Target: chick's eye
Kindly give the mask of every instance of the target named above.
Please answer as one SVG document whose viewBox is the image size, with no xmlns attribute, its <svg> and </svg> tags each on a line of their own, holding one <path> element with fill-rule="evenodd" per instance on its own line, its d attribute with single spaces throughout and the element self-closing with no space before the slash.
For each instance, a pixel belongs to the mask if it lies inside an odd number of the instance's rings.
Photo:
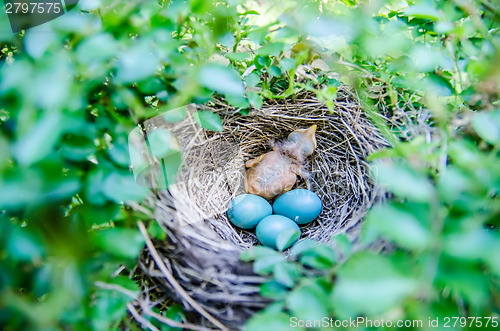
<svg viewBox="0 0 500 331">
<path fill-rule="evenodd" d="M 314 146 L 310 145 L 305 145 L 307 146 L 304 146 L 302 150 L 302 154 L 305 156 L 308 156 L 312 154 L 314 150 Z"/>
<path fill-rule="evenodd" d="M 293 132 L 289 134 L 288 139 L 291 142 L 296 142 L 300 140 L 301 138 L 301 137 L 300 133 L 294 132 Z"/>
</svg>

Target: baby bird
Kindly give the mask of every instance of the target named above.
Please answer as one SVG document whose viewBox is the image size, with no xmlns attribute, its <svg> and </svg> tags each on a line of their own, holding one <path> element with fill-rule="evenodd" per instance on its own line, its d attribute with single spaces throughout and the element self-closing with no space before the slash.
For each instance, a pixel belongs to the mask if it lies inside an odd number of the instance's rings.
<svg viewBox="0 0 500 331">
<path fill-rule="evenodd" d="M 245 182 L 246 192 L 258 195 L 266 199 L 272 199 L 277 195 L 288 191 L 293 187 L 297 180 L 297 175 L 305 179 L 308 177 L 308 172 L 304 169 L 303 165 L 305 158 L 313 153 L 317 146 L 315 135 L 317 125 L 313 125 L 306 129 L 301 129 L 291 132 L 286 141 L 278 143 L 273 146 L 273 151 L 266 153 L 252 160 L 248 160 L 245 164 L 247 168 Z"/>
</svg>

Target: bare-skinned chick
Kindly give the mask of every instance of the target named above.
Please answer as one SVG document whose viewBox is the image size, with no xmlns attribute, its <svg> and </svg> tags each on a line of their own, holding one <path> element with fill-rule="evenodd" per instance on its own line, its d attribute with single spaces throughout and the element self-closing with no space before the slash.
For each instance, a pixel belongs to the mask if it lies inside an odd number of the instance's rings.
<svg viewBox="0 0 500 331">
<path fill-rule="evenodd" d="M 267 199 L 271 199 L 278 195 L 291 190 L 297 180 L 298 175 L 306 181 L 309 175 L 304 166 L 305 159 L 313 153 L 317 146 L 315 137 L 316 125 L 313 125 L 306 129 L 301 129 L 291 132 L 286 141 L 274 144 L 272 151 L 246 162 L 247 171 L 246 169 L 245 188 L 248 193 L 255 194 Z"/>
</svg>

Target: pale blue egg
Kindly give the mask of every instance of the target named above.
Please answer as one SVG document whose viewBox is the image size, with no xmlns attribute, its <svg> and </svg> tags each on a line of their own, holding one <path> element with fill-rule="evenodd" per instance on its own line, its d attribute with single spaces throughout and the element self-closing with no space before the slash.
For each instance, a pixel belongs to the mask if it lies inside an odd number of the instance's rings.
<svg viewBox="0 0 500 331">
<path fill-rule="evenodd" d="M 259 196 L 250 194 L 244 194 L 236 197 L 230 202 L 227 213 L 229 220 L 235 225 L 243 229 L 252 229 L 264 218 L 272 214 L 272 207 L 265 199 Z"/>
<path fill-rule="evenodd" d="M 301 231 L 299 227 L 295 222 L 288 218 L 280 215 L 269 215 L 259 222 L 256 228 L 256 235 L 259 241 L 262 245 L 276 249 L 280 249 L 283 250 L 289 247 L 299 239 Z"/>
<path fill-rule="evenodd" d="M 282 215 L 293 220 L 299 225 L 306 224 L 314 220 L 320 215 L 322 208 L 322 203 L 320 198 L 314 192 L 304 189 L 296 189 L 285 193 L 276 200 L 273 205 L 274 214 Z"/>
</svg>

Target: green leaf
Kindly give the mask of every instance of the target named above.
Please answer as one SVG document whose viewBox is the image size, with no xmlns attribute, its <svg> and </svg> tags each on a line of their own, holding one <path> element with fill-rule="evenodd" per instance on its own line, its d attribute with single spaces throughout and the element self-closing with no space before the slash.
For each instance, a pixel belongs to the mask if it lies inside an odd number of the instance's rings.
<svg viewBox="0 0 500 331">
<path fill-rule="evenodd" d="M 64 200 L 70 198 L 75 195 L 79 191 L 82 186 L 79 179 L 72 174 L 67 176 L 60 174 L 55 174 L 49 170 L 45 172 L 44 176 L 46 180 L 44 187 L 43 193 L 40 195 L 39 199 L 46 202 L 53 201 L 51 202 Z"/>
<path fill-rule="evenodd" d="M 250 31 L 249 30 L 248 36 L 249 40 L 257 44 L 261 44 L 264 42 L 267 35 L 269 31 L 269 27 L 268 25 L 266 26 L 262 26 L 254 28 Z"/>
<path fill-rule="evenodd" d="M 112 255 L 123 258 L 128 258 L 132 259 L 137 258 L 144 245 L 144 238 L 140 232 L 136 229 L 118 228 L 112 228 L 110 229 L 101 230 L 94 233 L 94 242 L 98 248 Z"/>
<path fill-rule="evenodd" d="M 300 320 L 321 320 L 325 317 L 328 317 L 328 296 L 319 286 L 312 285 L 301 287 L 293 291 L 286 299 L 287 308 L 291 311 L 292 315 L 296 317 Z"/>
<path fill-rule="evenodd" d="M 284 58 L 280 60 L 280 66 L 287 72 L 288 72 L 293 69 L 296 69 L 297 66 L 296 61 L 294 58 Z"/>
<path fill-rule="evenodd" d="M 263 105 L 263 99 L 261 95 L 256 92 L 248 92 L 248 99 L 250 103 L 251 106 L 257 109 L 260 109 Z"/>
<path fill-rule="evenodd" d="M 234 70 L 227 67 L 216 65 L 207 65 L 200 70 L 199 77 L 199 82 L 205 87 L 214 91 L 224 94 L 230 94 L 241 95 L 245 92 L 240 76 Z"/>
<path fill-rule="evenodd" d="M 33 233 L 21 228 L 13 227 L 8 239 L 7 247 L 7 251 L 9 255 L 14 259 L 20 261 L 31 262 L 40 261 L 45 254 L 45 248 L 40 238 Z"/>
<path fill-rule="evenodd" d="M 159 68 L 159 59 L 153 50 L 154 50 L 148 42 L 142 39 L 141 41 L 135 42 L 130 49 L 127 50 L 120 54 L 120 58 L 116 66 L 118 71 L 116 78 L 119 82 L 126 83 L 130 83 L 144 79 L 153 74 Z"/>
<path fill-rule="evenodd" d="M 160 173 L 157 177 L 158 177 L 157 188 L 167 188 L 171 185 L 177 183 L 177 175 L 178 171 L 181 166 L 182 162 L 182 156 L 181 151 L 171 150 L 162 158 L 160 160 L 163 168 L 159 169 Z"/>
<path fill-rule="evenodd" d="M 258 313 L 262 314 L 278 314 L 284 311 L 285 309 L 285 303 L 284 301 L 280 299 L 279 301 L 275 301 L 266 306 L 266 307 Z"/>
<path fill-rule="evenodd" d="M 381 184 L 392 192 L 401 197 L 412 199 L 416 201 L 428 201 L 434 197 L 434 190 L 428 179 L 424 176 L 418 173 L 405 164 L 395 163 L 379 163 L 374 168 L 376 176 L 380 184 Z"/>
<path fill-rule="evenodd" d="M 441 173 L 438 179 L 437 187 L 441 198 L 445 201 L 451 202 L 459 199 L 461 195 L 465 192 L 480 192 L 480 185 L 469 172 L 464 171 L 458 167 L 454 165 L 449 165 L 443 173 Z M 473 208 L 473 205 L 465 205 L 462 207 L 466 208 L 469 207 Z"/>
<path fill-rule="evenodd" d="M 321 90 L 321 98 L 324 100 L 334 101 L 337 97 L 337 88 L 334 86 L 324 86 Z"/>
<path fill-rule="evenodd" d="M 429 92 L 430 91 L 435 94 L 442 96 L 450 96 L 454 94 L 455 90 L 453 86 L 450 82 L 450 80 L 442 76 L 434 74 L 430 74 L 424 81 L 425 86 Z"/>
<path fill-rule="evenodd" d="M 165 90 L 160 90 L 162 91 L 158 91 L 155 96 L 160 100 L 164 102 L 167 102 L 169 98 L 169 93 Z"/>
<path fill-rule="evenodd" d="M 346 21 L 342 21 L 341 19 L 323 15 L 307 23 L 306 28 L 307 33 L 312 36 L 317 37 L 325 37 L 340 36 L 345 35 L 347 38 L 347 34 L 351 31 L 348 29 L 352 23 Z"/>
<path fill-rule="evenodd" d="M 492 245 L 486 255 L 487 256 L 483 256 L 483 260 L 485 261 L 489 268 L 497 277 L 500 276 L 500 261 L 499 261 L 497 252 L 500 250 L 500 241 L 498 237 L 494 239 L 496 240 L 492 240 Z"/>
<path fill-rule="evenodd" d="M 31 56 L 36 59 L 40 58 L 51 46 L 57 42 L 57 34 L 53 30 L 49 28 L 41 34 L 35 29 L 31 29 L 26 32 L 24 39 L 25 48 L 27 52 Z"/>
<path fill-rule="evenodd" d="M 272 61 L 272 59 L 268 56 L 259 56 L 255 57 L 253 62 L 257 69 L 258 70 L 260 70 L 271 65 Z"/>
<path fill-rule="evenodd" d="M 29 204 L 38 199 L 41 193 L 43 182 L 43 178 L 39 172 L 34 170 L 35 169 L 21 167 L 17 167 L 5 171 L 0 178 L 0 209 L 8 208 L 17 209 Z"/>
<path fill-rule="evenodd" d="M 291 323 L 291 317 L 284 313 L 272 314 L 267 314 L 256 314 L 246 322 L 244 329 L 246 331 L 260 331 L 264 330 L 281 331 L 288 331 L 292 330 Z M 305 331 L 304 327 L 294 327 L 293 330 L 301 331 Z"/>
<path fill-rule="evenodd" d="M 444 251 L 449 255 L 464 260 L 475 261 L 483 259 L 487 260 L 490 253 L 495 254 L 493 249 L 497 246 L 498 238 L 496 238 L 490 233 L 484 229 L 480 228 L 474 229 L 467 229 L 467 231 L 458 232 L 445 235 L 443 239 L 444 243 L 443 245 Z"/>
<path fill-rule="evenodd" d="M 147 140 L 149 144 L 150 150 L 153 156 L 159 159 L 164 157 L 177 145 L 175 139 L 169 131 L 161 127 L 160 127 L 149 130 L 147 133 Z"/>
<path fill-rule="evenodd" d="M 57 269 L 53 262 L 46 262 L 38 269 L 34 275 L 33 293 L 37 298 L 53 290 L 53 286 L 50 281 L 56 277 Z"/>
<path fill-rule="evenodd" d="M 468 140 L 452 140 L 449 145 L 449 157 L 453 160 L 455 164 L 459 165 L 468 170 L 472 172 L 474 170 L 483 167 L 483 165 L 480 152 L 479 151 L 474 143 Z"/>
<path fill-rule="evenodd" d="M 342 265 L 338 273 L 338 278 L 332 294 L 332 301 L 334 310 L 337 316 L 344 318 L 354 315 L 378 315 L 386 312 L 417 291 L 417 280 L 403 274 L 405 270 L 405 266 L 399 266 L 388 257 L 366 252 L 359 252 L 354 255 Z"/>
<path fill-rule="evenodd" d="M 194 15 L 195 12 L 196 14 L 210 12 L 213 10 L 214 3 L 208 1 L 200 0 L 194 0 L 190 2 L 191 4 L 191 11 Z"/>
<path fill-rule="evenodd" d="M 264 297 L 268 298 L 272 298 L 273 300 L 277 300 L 284 299 L 288 292 L 288 290 L 285 286 L 274 280 L 272 280 L 262 284 L 260 287 L 260 294 Z"/>
<path fill-rule="evenodd" d="M 110 33 L 101 33 L 100 34 L 94 35 L 88 38 L 83 39 L 82 42 L 77 45 L 76 50 L 76 54 L 77 60 L 83 64 L 88 65 L 94 62 L 100 64 L 113 57 L 117 55 L 120 45 L 113 37 Z"/>
<path fill-rule="evenodd" d="M 245 52 L 236 52 L 234 53 L 226 53 L 224 56 L 229 59 L 236 62 L 243 62 L 251 59 L 252 57 L 253 56 L 249 53 Z"/>
<path fill-rule="evenodd" d="M 103 192 L 104 180 L 107 176 L 106 170 L 101 168 L 97 169 L 91 170 L 88 174 L 85 187 L 85 197 L 93 204 L 98 205 L 102 205 L 106 203 L 107 199 Z"/>
<path fill-rule="evenodd" d="M 260 13 L 255 10 L 248 10 L 240 14 L 238 14 L 242 16 L 249 15 L 260 15 Z"/>
<path fill-rule="evenodd" d="M 284 44 L 280 42 L 276 42 L 274 43 L 270 43 L 260 48 L 256 51 L 256 54 L 262 56 L 279 56 L 284 47 Z"/>
<path fill-rule="evenodd" d="M 290 250 L 290 255 L 294 257 L 296 257 L 300 256 L 305 253 L 311 251 L 314 247 L 318 246 L 318 242 L 313 240 L 309 239 L 306 238 L 297 242 Z"/>
<path fill-rule="evenodd" d="M 446 63 L 447 59 L 444 52 L 443 52 L 438 48 L 433 48 L 427 45 L 423 45 L 414 47 L 410 54 L 411 62 L 408 64 L 410 65 L 420 72 L 429 72 L 434 70 L 438 67 L 442 67 Z"/>
<path fill-rule="evenodd" d="M 165 313 L 165 317 L 178 322 L 182 322 L 185 321 L 185 315 L 182 306 L 175 304 L 171 306 L 170 306 Z M 170 326 L 163 324 L 161 326 L 161 330 L 164 331 L 168 331 L 181 330 L 178 328 L 170 327 Z"/>
<path fill-rule="evenodd" d="M 294 243 L 300 238 L 301 232 L 300 230 L 292 229 L 287 229 L 279 234 L 277 238 L 277 247 L 279 251 L 282 251 L 289 247 Z"/>
<path fill-rule="evenodd" d="M 248 76 L 245 77 L 245 81 L 248 87 L 255 87 L 260 83 L 261 79 L 259 75 L 255 72 L 251 72 Z"/>
<path fill-rule="evenodd" d="M 300 275 L 300 270 L 296 265 L 289 263 L 279 263 L 274 266 L 273 273 L 275 280 L 281 284 L 290 288 L 294 285 L 297 279 Z"/>
<path fill-rule="evenodd" d="M 107 176 L 104 181 L 102 191 L 107 198 L 118 203 L 125 201 L 139 201 L 145 198 L 149 192 L 149 189 L 139 186 L 134 180 L 132 174 L 128 173 L 124 173 L 114 172 Z"/>
<path fill-rule="evenodd" d="M 151 221 L 147 228 L 149 235 L 157 239 L 162 240 L 166 239 L 166 234 L 164 229 L 160 226 L 156 220 L 152 220 L 154 221 Z"/>
<path fill-rule="evenodd" d="M 281 254 L 274 250 L 270 248 L 262 246 L 254 246 L 248 250 L 241 253 L 240 255 L 240 259 L 245 262 L 248 262 L 253 261 L 262 257 L 271 256 L 276 256 L 280 255 L 281 257 Z"/>
<path fill-rule="evenodd" d="M 60 152 L 62 156 L 66 159 L 74 161 L 83 161 L 87 159 L 90 155 L 96 151 L 96 147 L 92 139 L 87 138 L 89 137 L 75 135 L 65 136 L 60 146 Z M 128 160 L 128 153 L 127 158 Z"/>
<path fill-rule="evenodd" d="M 114 143 L 113 147 L 108 150 L 108 152 L 111 158 L 116 164 L 128 167 L 130 163 L 130 160 L 128 146 L 126 142 L 127 141 L 120 141 Z"/>
<path fill-rule="evenodd" d="M 169 307 L 165 313 L 165 316 L 178 322 L 184 321 L 182 320 L 185 319 L 183 307 L 177 304 L 173 304 L 173 305 Z"/>
<path fill-rule="evenodd" d="M 488 304 L 489 298 L 489 286 L 487 280 L 483 275 L 482 271 L 467 264 L 454 264 L 447 262 L 449 263 L 441 263 L 439 271 L 435 281 L 449 287 L 452 292 L 457 294 L 464 298 L 464 301 L 470 303 L 471 307 L 475 307 L 476 310 L 479 307 L 484 307 Z"/>
<path fill-rule="evenodd" d="M 415 154 L 424 153 L 433 147 L 433 145 L 428 143 L 424 136 L 417 136 L 410 141 L 400 142 L 389 148 L 384 148 L 374 152 L 368 156 L 368 160 L 371 161 L 378 159 L 389 158 L 397 158 L 401 157 L 409 159 Z"/>
<path fill-rule="evenodd" d="M 253 269 L 255 273 L 263 275 L 270 273 L 273 269 L 276 264 L 281 263 L 286 261 L 285 257 L 280 254 L 276 255 L 272 255 L 259 257 L 254 263 L 253 265 Z"/>
<path fill-rule="evenodd" d="M 351 254 L 353 244 L 352 243 L 348 236 L 344 233 L 332 237 L 332 239 L 335 244 L 340 250 L 343 255 L 347 256 Z"/>
<path fill-rule="evenodd" d="M 171 109 L 164 112 L 161 116 L 168 122 L 179 122 L 183 120 L 186 116 L 186 107 L 179 107 L 177 108 Z M 161 109 L 159 109 L 159 111 L 164 111 Z"/>
<path fill-rule="evenodd" d="M 24 136 L 20 137 L 15 145 L 13 153 L 20 164 L 25 165 L 29 165 L 41 160 L 47 156 L 52 151 L 62 132 L 62 117 L 57 112 L 51 112 L 38 121 Z"/>
<path fill-rule="evenodd" d="M 135 297 L 133 298 L 138 298 L 140 291 L 140 289 L 138 283 L 132 279 L 128 277 L 122 276 L 119 276 L 112 278 L 108 281 L 109 283 L 117 285 L 126 289 L 130 291 L 132 293 L 129 293 Z"/>
<path fill-rule="evenodd" d="M 137 85 L 138 88 L 142 93 L 150 95 L 154 94 L 160 91 L 165 89 L 165 85 L 160 79 L 152 77 L 151 77 L 147 79 L 139 82 Z"/>
<path fill-rule="evenodd" d="M 482 139 L 492 144 L 500 144 L 500 111 L 496 111 L 492 113 L 481 112 L 475 115 L 472 120 L 472 124 L 475 130 Z"/>
<path fill-rule="evenodd" d="M 249 101 L 243 96 L 239 95 L 235 95 L 227 94 L 225 97 L 226 101 L 231 105 L 237 108 L 243 108 L 243 109 L 251 107 L 250 106 Z"/>
<path fill-rule="evenodd" d="M 326 269 L 330 268 L 335 264 L 337 260 L 333 249 L 327 246 L 323 245 L 317 245 L 308 249 L 303 251 L 300 257 L 300 262 L 305 265 L 317 269 Z"/>
<path fill-rule="evenodd" d="M 104 290 L 99 290 L 94 305 L 92 308 L 92 317 L 91 322 L 94 330 L 103 331 L 113 329 L 112 324 L 124 317 L 127 313 L 126 305 L 132 299 L 121 293 L 116 291 Z"/>
<path fill-rule="evenodd" d="M 96 206 L 89 203 L 84 204 L 73 208 L 72 213 L 78 215 L 83 218 L 89 229 L 94 225 L 102 225 L 110 222 L 114 220 L 119 211 L 119 206 L 116 204 L 111 202 L 104 205 Z"/>
<path fill-rule="evenodd" d="M 394 241 L 402 247 L 414 250 L 422 250 L 427 247 L 430 243 L 431 238 L 429 229 L 422 225 L 417 218 L 417 217 L 410 212 L 393 204 L 390 204 L 382 206 L 378 206 L 372 209 L 366 220 L 368 224 L 372 225 L 384 236 Z"/>
<path fill-rule="evenodd" d="M 276 77 L 280 77 L 282 73 L 281 74 L 281 69 L 277 66 L 273 65 L 268 68 L 268 72 L 273 76 Z"/>
<path fill-rule="evenodd" d="M 423 4 L 419 5 L 412 5 L 407 8 L 403 13 L 407 16 L 411 16 L 417 18 L 423 19 L 427 19 L 435 21 L 439 20 L 439 16 L 440 16 L 439 12 L 435 7 L 430 4 Z"/>
<path fill-rule="evenodd" d="M 222 132 L 223 130 L 223 126 L 221 118 L 215 113 L 208 111 L 198 111 L 193 115 L 195 120 L 195 121 L 205 129 L 213 131 Z"/>
</svg>

